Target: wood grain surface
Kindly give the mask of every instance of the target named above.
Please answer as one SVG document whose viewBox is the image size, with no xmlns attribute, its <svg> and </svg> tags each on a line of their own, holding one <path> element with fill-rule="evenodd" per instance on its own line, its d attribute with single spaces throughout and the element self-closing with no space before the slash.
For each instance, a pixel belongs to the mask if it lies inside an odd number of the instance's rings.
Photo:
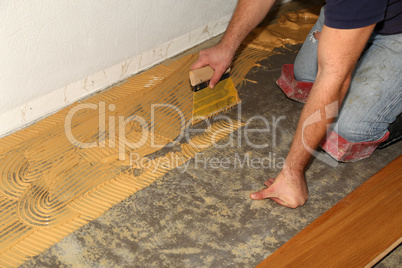
<svg viewBox="0 0 402 268">
<path fill-rule="evenodd" d="M 371 267 L 402 242 L 402 200 L 401 196 L 402 190 L 402 154 L 400 156 L 360 186 L 304 229 L 257 266 L 262 267 Z"/>
</svg>

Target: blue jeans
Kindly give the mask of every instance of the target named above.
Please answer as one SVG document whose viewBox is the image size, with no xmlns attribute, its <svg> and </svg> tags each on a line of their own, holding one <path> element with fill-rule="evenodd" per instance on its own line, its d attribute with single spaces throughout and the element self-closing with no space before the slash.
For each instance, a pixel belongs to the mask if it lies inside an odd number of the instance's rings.
<svg viewBox="0 0 402 268">
<path fill-rule="evenodd" d="M 388 127 L 402 111 L 402 34 L 388 35 L 381 35 L 373 32 L 369 41 L 370 46 L 365 50 L 357 63 L 354 71 L 349 89 L 342 104 L 337 118 L 332 125 L 331 128 L 341 136 L 350 142 L 356 143 L 358 142 L 377 141 L 384 137 L 388 131 Z M 324 23 L 324 6 L 316 23 L 311 30 L 299 53 L 298 54 L 294 64 L 294 70 L 295 78 L 300 81 L 314 82 L 317 72 L 317 52 L 318 42 L 313 35 L 314 32 L 321 31 Z"/>
</svg>

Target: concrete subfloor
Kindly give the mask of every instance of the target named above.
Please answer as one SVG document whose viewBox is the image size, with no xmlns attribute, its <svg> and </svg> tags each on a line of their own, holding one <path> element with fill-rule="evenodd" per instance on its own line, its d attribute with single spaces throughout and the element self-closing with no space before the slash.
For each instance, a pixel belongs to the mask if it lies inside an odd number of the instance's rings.
<svg viewBox="0 0 402 268">
<path fill-rule="evenodd" d="M 280 53 L 260 62 L 263 67 L 254 67 L 246 77 L 246 83 L 237 89 L 242 100 L 240 109 L 233 109 L 227 115 L 234 119 L 240 115 L 243 122 L 249 121 L 248 129 L 267 129 L 266 121 L 271 131 L 263 133 L 249 131 L 245 136 L 245 127 L 218 143 L 225 148 L 210 147 L 189 162 L 187 166 L 179 167 L 149 186 L 113 207 L 103 215 L 65 238 L 41 254 L 27 261 L 22 267 L 254 267 L 327 210 L 398 156 L 402 150 L 402 142 L 381 150 L 376 150 L 371 157 L 355 163 L 339 163 L 329 158 L 324 161 L 314 158 L 306 173 L 309 190 L 309 200 L 304 206 L 293 210 L 282 207 L 270 200 L 253 201 L 248 197 L 251 192 L 262 188 L 265 180 L 278 174 L 291 142 L 303 104 L 289 100 L 274 83 L 279 76 L 283 64 L 293 62 L 300 45 L 277 49 Z M 402 251 L 399 247 L 379 263 L 377 267 L 396 267 L 402 263 Z M 216 158 L 225 162 L 222 166 L 210 160 Z M 225 146 L 231 139 L 235 140 L 234 146 Z M 259 149 L 254 146 L 265 144 L 269 147 Z M 257 160 L 252 159 L 263 159 L 265 168 Z"/>
</svg>

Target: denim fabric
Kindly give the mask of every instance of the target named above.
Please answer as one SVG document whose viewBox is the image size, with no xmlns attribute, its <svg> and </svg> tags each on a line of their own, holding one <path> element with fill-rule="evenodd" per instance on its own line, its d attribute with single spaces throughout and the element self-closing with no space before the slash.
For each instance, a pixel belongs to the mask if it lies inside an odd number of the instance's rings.
<svg viewBox="0 0 402 268">
<path fill-rule="evenodd" d="M 299 81 L 310 82 L 314 82 L 317 74 L 318 68 L 317 54 L 318 42 L 315 38 L 313 34 L 316 32 L 321 31 L 324 24 L 324 20 L 325 18 L 324 14 L 325 6 L 321 8 L 319 17 L 316 23 L 312 28 L 309 33 L 298 54 L 295 60 L 294 65 L 294 71 L 295 79 Z"/>
<path fill-rule="evenodd" d="M 344 138 L 350 142 L 363 142 L 380 140 L 388 131 L 388 127 L 402 111 L 402 34 L 390 35 L 381 35 L 374 32 L 369 40 L 370 45 L 364 52 L 358 62 L 354 71 L 349 89 L 340 109 L 338 117 L 332 125 L 331 128 Z M 300 81 L 314 82 L 317 72 L 317 53 L 318 41 L 314 38 L 313 33 L 322 29 L 324 20 L 324 6 L 316 24 L 312 29 L 296 58 L 294 68 L 295 78 Z"/>
</svg>

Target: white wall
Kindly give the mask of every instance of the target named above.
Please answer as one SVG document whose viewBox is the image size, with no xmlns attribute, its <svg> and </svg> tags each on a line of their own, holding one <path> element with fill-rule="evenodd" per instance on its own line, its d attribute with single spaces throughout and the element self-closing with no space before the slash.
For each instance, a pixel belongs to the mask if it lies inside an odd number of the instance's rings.
<svg viewBox="0 0 402 268">
<path fill-rule="evenodd" d="M 2 0 L 0 4 L 0 136 L 30 123 L 96 91 L 101 90 L 117 82 L 223 32 L 229 21 L 237 0 L 121 0 L 117 1 L 99 0 L 60 0 L 56 1 L 44 0 L 31 1 L 17 0 Z"/>
</svg>

